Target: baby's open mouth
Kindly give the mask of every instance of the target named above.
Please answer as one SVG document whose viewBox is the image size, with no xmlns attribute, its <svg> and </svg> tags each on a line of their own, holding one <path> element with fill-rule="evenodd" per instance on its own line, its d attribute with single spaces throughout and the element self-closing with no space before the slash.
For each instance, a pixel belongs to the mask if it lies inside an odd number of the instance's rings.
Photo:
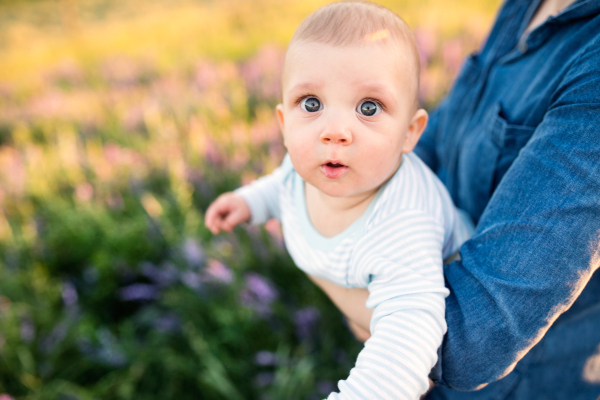
<svg viewBox="0 0 600 400">
<path fill-rule="evenodd" d="M 340 163 L 334 162 L 328 162 L 328 163 L 321 165 L 321 169 L 327 178 L 336 179 L 340 177 L 348 170 L 348 166 Z"/>
</svg>

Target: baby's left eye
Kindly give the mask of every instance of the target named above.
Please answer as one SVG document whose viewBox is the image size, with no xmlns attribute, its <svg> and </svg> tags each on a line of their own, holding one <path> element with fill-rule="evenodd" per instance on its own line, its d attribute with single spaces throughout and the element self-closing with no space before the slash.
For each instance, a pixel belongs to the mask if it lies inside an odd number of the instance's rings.
<svg viewBox="0 0 600 400">
<path fill-rule="evenodd" d="M 370 100 L 366 100 L 359 104 L 357 108 L 357 112 L 360 114 L 367 116 L 372 116 L 378 114 L 381 110 L 381 109 L 375 102 Z"/>
</svg>

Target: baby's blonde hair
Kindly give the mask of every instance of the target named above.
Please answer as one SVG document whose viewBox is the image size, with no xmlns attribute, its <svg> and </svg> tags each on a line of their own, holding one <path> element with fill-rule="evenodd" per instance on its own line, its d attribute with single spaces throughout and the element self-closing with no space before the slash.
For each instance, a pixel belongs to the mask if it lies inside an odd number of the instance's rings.
<svg viewBox="0 0 600 400">
<path fill-rule="evenodd" d="M 419 83 L 420 61 L 417 46 L 412 32 L 405 22 L 397 15 L 385 7 L 368 1 L 354 0 L 336 2 L 323 6 L 312 13 L 299 25 L 290 42 L 289 47 L 298 42 L 313 42 L 337 46 L 360 44 L 377 43 L 390 46 L 390 50 L 399 53 L 408 51 L 407 58 L 414 67 L 414 79 L 416 84 L 415 101 L 418 106 L 417 96 Z"/>
</svg>

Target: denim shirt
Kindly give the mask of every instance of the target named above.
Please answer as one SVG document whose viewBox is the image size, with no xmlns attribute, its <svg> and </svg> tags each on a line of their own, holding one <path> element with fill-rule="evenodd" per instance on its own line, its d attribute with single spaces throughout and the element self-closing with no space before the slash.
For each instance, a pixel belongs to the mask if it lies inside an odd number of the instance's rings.
<svg viewBox="0 0 600 400">
<path fill-rule="evenodd" d="M 487 41 L 480 52 L 469 57 L 448 96 L 431 115 L 430 123 L 415 151 L 438 175 L 447 187 L 458 207 L 468 212 L 477 225 L 475 235 L 461 247 L 462 260 L 445 266 L 446 283 L 451 293 L 446 302 L 448 330 L 442 349 L 442 385 L 461 390 L 473 390 L 505 377 L 482 391 L 485 395 L 468 397 L 462 392 L 457 398 L 534 398 L 595 399 L 600 393 L 600 354 L 597 361 L 595 379 L 588 367 L 600 344 L 600 273 L 593 274 L 600 265 L 600 0 L 579 0 L 522 38 L 524 32 L 541 0 L 506 0 Z M 453 398 L 449 390 L 438 388 L 430 397 Z M 514 394 L 533 389 L 537 383 L 544 392 L 519 397 Z"/>
</svg>

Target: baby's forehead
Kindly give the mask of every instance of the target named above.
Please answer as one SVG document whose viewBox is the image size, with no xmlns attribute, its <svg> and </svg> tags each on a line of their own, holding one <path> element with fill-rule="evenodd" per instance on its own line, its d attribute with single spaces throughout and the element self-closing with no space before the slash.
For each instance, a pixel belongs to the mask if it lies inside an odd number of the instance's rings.
<svg viewBox="0 0 600 400">
<path fill-rule="evenodd" d="M 383 62 L 382 60 L 396 64 L 398 69 L 405 71 L 408 69 L 415 79 L 418 79 L 420 63 L 418 52 L 413 51 L 412 44 L 407 40 L 390 40 L 390 38 L 385 38 L 388 40 L 381 40 L 363 41 L 336 46 L 325 42 L 315 41 L 298 41 L 290 43 L 286 52 L 284 67 L 284 75 L 297 61 L 306 62 L 306 53 L 310 54 L 316 49 L 329 47 L 335 50 L 331 55 L 331 59 L 346 55 L 359 55 L 364 53 L 368 53 L 369 60 L 373 63 Z M 376 37 L 382 32 L 376 32 L 370 35 Z M 313 73 L 318 74 L 319 70 L 316 65 Z M 371 51 L 374 47 L 380 50 L 375 52 Z"/>
</svg>

